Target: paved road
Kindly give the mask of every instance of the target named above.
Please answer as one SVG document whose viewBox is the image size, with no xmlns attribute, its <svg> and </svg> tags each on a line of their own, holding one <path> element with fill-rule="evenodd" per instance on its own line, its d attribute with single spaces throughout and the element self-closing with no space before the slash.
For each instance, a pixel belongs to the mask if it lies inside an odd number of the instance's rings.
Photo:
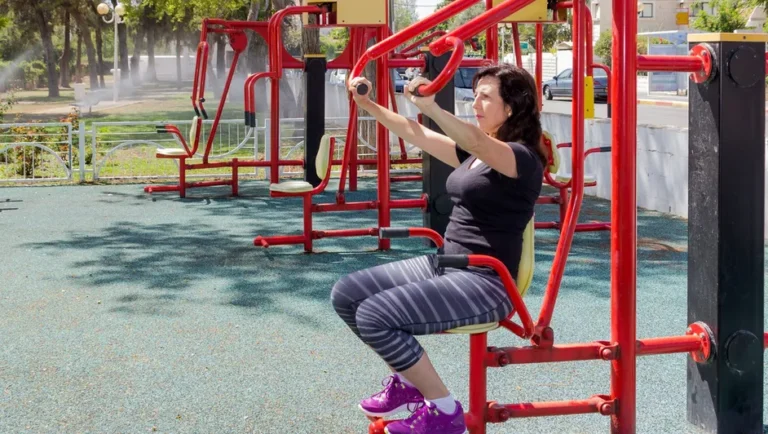
<svg viewBox="0 0 768 434">
<path fill-rule="evenodd" d="M 669 107 L 639 104 L 637 107 L 637 124 L 664 125 L 686 128 L 688 127 L 688 108 L 680 107 Z M 544 101 L 544 112 L 567 113 L 571 113 L 571 101 L 564 99 L 557 100 Z M 607 105 L 604 103 L 595 103 L 595 116 L 599 118 L 607 118 Z"/>
</svg>

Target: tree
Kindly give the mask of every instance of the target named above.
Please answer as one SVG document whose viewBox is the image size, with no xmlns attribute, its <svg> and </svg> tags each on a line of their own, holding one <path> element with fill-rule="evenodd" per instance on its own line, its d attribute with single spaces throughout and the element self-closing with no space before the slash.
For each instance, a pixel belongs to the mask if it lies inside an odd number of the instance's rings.
<svg viewBox="0 0 768 434">
<path fill-rule="evenodd" d="M 691 25 L 691 27 L 707 32 L 724 33 L 730 33 L 740 29 L 746 29 L 749 16 L 748 12 L 755 6 L 753 0 L 711 0 L 709 4 L 714 12 L 711 14 L 702 9 L 699 14 Z M 701 7 L 701 2 L 694 2 L 693 7 Z M 759 2 L 766 0 L 757 0 Z"/>
<path fill-rule="evenodd" d="M 543 25 L 543 45 L 542 49 L 546 52 L 551 50 L 556 44 L 562 41 L 572 41 L 572 34 L 570 22 L 571 17 L 569 14 L 569 24 L 547 24 Z M 528 41 L 531 45 L 535 44 L 536 28 L 536 24 L 519 24 L 520 41 Z"/>
<path fill-rule="evenodd" d="M 416 0 L 403 0 L 395 3 L 394 14 L 394 25 L 393 32 L 401 31 L 412 24 L 417 21 L 418 17 L 416 10 Z"/>
<path fill-rule="evenodd" d="M 610 68 L 612 60 L 612 34 L 610 30 L 605 30 L 600 34 L 598 39 L 593 48 L 593 53 L 601 58 L 604 64 Z M 646 54 L 648 50 L 646 38 L 637 38 L 636 45 L 638 54 Z M 650 43 L 655 44 L 670 44 L 670 42 L 664 39 L 655 37 L 650 39 Z"/>
</svg>

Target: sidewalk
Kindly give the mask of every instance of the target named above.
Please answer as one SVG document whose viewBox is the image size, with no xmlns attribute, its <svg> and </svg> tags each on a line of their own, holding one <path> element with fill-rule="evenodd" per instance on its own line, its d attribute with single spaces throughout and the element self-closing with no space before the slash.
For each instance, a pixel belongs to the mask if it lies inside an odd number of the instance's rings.
<svg viewBox="0 0 768 434">
<path fill-rule="evenodd" d="M 649 94 L 638 89 L 637 98 L 638 104 L 674 107 L 681 107 L 688 108 L 688 96 L 682 96 L 669 93 L 657 93 Z"/>
</svg>

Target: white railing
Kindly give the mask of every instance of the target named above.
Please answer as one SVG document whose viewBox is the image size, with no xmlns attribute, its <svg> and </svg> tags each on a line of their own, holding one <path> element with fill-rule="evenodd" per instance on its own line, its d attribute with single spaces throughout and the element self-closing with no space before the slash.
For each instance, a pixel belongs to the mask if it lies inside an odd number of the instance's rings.
<svg viewBox="0 0 768 434">
<path fill-rule="evenodd" d="M 177 159 L 160 159 L 156 157 L 157 149 L 183 147 L 178 139 L 169 133 L 157 133 L 157 125 L 176 125 L 183 134 L 189 145 L 188 133 L 192 120 L 165 121 L 81 122 L 78 127 L 68 123 L 32 123 L 0 124 L 0 182 L 72 181 L 76 171 L 81 182 L 90 176 L 92 180 L 145 179 L 177 179 L 179 171 Z M 200 162 L 209 139 L 211 143 L 210 162 L 234 158 L 264 160 L 270 160 L 270 119 L 260 120 L 255 128 L 248 126 L 240 119 L 221 120 L 214 138 L 209 137 L 213 120 L 204 120 L 196 156 L 189 163 Z M 280 120 L 280 159 L 304 160 L 304 118 L 285 118 Z M 371 117 L 358 117 L 358 159 L 375 159 L 377 151 L 375 140 L 366 139 L 376 134 L 376 121 Z M 325 131 L 338 137 L 334 158 L 340 161 L 343 157 L 348 121 L 346 117 L 326 117 Z M 226 168 L 191 171 L 187 177 L 228 177 L 232 172 Z M 268 170 L 264 168 L 241 168 L 238 176 L 268 178 Z M 401 154 L 398 137 L 390 133 L 390 159 L 399 159 Z M 302 176 L 303 168 L 280 166 L 280 176 Z M 405 146 L 408 158 L 419 158 L 421 153 L 419 149 L 406 141 Z M 358 168 L 360 174 L 375 174 L 375 168 L 362 166 Z M 392 173 L 411 172 L 415 169 L 395 168 Z M 459 118 L 470 118 L 464 114 L 460 114 Z M 403 114 L 415 120 L 415 116 Z M 333 173 L 338 174 L 337 166 Z"/>
<path fill-rule="evenodd" d="M 188 146 L 192 147 L 188 133 L 192 120 L 180 121 L 148 122 L 94 122 L 90 124 L 90 147 L 92 155 L 92 167 L 93 179 L 157 178 L 171 178 L 178 177 L 178 161 L 174 159 L 158 159 L 154 156 L 158 148 L 183 148 L 177 138 L 169 133 L 157 134 L 156 125 L 176 125 L 185 136 Z M 242 120 L 222 120 L 219 124 L 215 136 L 211 141 L 210 159 L 214 160 L 246 155 L 250 158 L 259 158 L 259 145 L 265 143 L 263 137 L 266 130 L 265 126 L 253 128 L 246 126 Z M 204 120 L 200 137 L 200 141 L 196 156 L 202 158 L 209 139 L 213 120 Z M 230 172 L 221 170 L 207 170 L 204 175 L 200 174 L 190 173 L 190 177 L 201 176 L 226 176 Z"/>
<path fill-rule="evenodd" d="M 0 124 L 0 181 L 9 182 L 32 182 L 73 180 L 73 127 L 71 123 L 10 123 Z"/>
</svg>

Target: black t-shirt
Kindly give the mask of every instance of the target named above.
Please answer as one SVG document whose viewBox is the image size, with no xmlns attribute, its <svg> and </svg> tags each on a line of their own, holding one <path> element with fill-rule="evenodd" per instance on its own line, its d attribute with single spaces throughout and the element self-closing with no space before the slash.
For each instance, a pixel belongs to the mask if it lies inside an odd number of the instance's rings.
<svg viewBox="0 0 768 434">
<path fill-rule="evenodd" d="M 534 150 L 522 144 L 516 143 L 508 143 L 514 153 L 517 164 L 518 178 L 511 178 L 498 172 L 483 162 L 470 169 L 476 158 L 456 145 L 458 159 L 462 163 L 447 177 L 446 190 L 452 199 L 453 207 L 446 231 L 444 253 L 449 254 L 481 254 L 495 257 L 505 264 L 512 276 L 516 279 L 522 251 L 522 237 L 525 229 L 533 214 L 535 205 L 542 189 L 543 171 L 541 160 Z"/>
</svg>

